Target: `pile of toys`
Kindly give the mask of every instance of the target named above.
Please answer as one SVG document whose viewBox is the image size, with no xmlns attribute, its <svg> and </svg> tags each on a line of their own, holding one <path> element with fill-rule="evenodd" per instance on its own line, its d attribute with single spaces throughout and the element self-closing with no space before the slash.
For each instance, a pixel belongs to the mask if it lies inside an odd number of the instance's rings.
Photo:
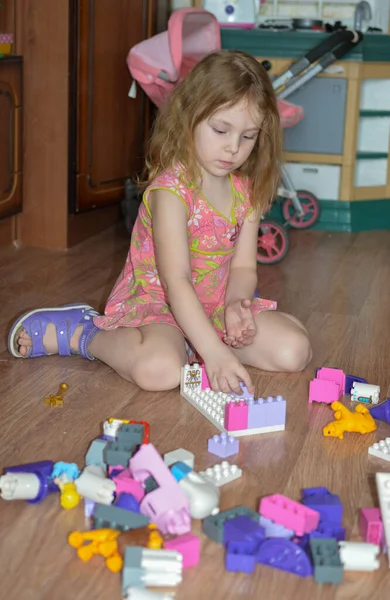
<svg viewBox="0 0 390 600">
<path fill-rule="evenodd" d="M 201 472 L 194 471 L 194 455 L 181 447 L 161 456 L 150 440 L 150 428 L 147 422 L 110 418 L 103 425 L 102 435 L 90 443 L 82 469 L 74 463 L 44 461 L 5 468 L 0 480 L 0 496 L 5 500 L 25 500 L 31 503 L 42 503 L 49 494 L 58 493 L 61 506 L 66 509 L 76 508 L 83 500 L 85 515 L 90 519 L 91 529 L 69 532 L 68 541 L 82 561 L 87 562 L 95 556 L 101 556 L 110 572 L 122 574 L 122 596 L 128 600 L 166 599 L 173 597 L 147 588 L 174 588 L 182 581 L 184 569 L 198 564 L 200 559 L 200 538 L 191 532 L 193 518 L 202 520 L 202 531 L 208 538 L 225 547 L 225 568 L 233 572 L 253 573 L 258 563 L 303 577 L 313 576 L 317 583 L 338 583 L 342 581 L 344 571 L 371 571 L 379 568 L 379 552 L 386 552 L 390 537 L 390 473 L 377 473 L 376 478 L 380 508 L 361 508 L 358 528 L 363 542 L 346 541 L 342 523 L 343 507 L 339 497 L 324 487 L 303 489 L 300 503 L 280 494 L 262 497 L 257 511 L 242 505 L 219 512 L 220 488 L 243 476 L 242 468 L 226 460 L 238 453 L 240 443 L 234 433 L 251 432 L 250 410 L 259 410 L 256 430 L 273 426 L 267 420 L 276 416 L 278 427 L 285 426 L 285 402 L 283 398 L 254 400 L 243 387 L 243 399 L 231 395 L 226 398 L 208 390 L 204 369 L 198 365 L 186 366 L 183 370 L 181 393 L 191 398 L 198 407 L 195 397 L 200 396 L 199 410 L 219 425 L 220 432 L 208 440 L 208 450 L 223 461 Z M 387 401 L 375 407 L 388 415 Z M 333 404 L 339 402 L 340 390 L 345 391 L 345 381 L 341 378 L 338 400 L 332 400 Z M 229 417 L 238 409 L 238 422 Z M 328 372 L 327 377 L 336 377 L 336 373 Z"/>
</svg>

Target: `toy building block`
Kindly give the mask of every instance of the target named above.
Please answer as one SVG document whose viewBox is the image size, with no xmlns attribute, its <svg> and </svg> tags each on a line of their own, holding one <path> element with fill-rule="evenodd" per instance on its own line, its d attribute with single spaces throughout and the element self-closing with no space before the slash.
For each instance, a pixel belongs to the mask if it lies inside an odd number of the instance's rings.
<svg viewBox="0 0 390 600">
<path fill-rule="evenodd" d="M 123 421 L 124 420 L 111 418 L 109 419 L 103 423 L 103 432 L 104 436 L 108 436 L 107 437 L 116 439 L 117 437 L 118 430 L 123 426 Z"/>
<path fill-rule="evenodd" d="M 243 505 L 241 505 L 215 515 L 211 515 L 205 518 L 202 522 L 202 530 L 205 535 L 214 541 L 219 544 L 223 544 L 224 534 L 224 524 L 231 519 L 240 516 L 247 516 L 257 524 L 258 520 L 258 514 L 254 511 Z"/>
<path fill-rule="evenodd" d="M 369 411 L 363 404 L 357 404 L 356 407 L 355 412 L 351 412 L 346 406 L 339 402 L 333 402 L 331 408 L 335 411 L 334 414 L 335 421 L 330 423 L 323 428 L 323 435 L 327 437 L 337 437 L 342 440 L 344 436 L 344 432 L 357 432 L 363 434 L 371 432 L 376 430 L 376 424 Z"/>
<path fill-rule="evenodd" d="M 85 457 L 85 461 L 86 465 L 97 465 L 105 467 L 104 457 L 103 454 L 104 450 L 108 444 L 107 440 L 99 439 L 93 440 L 88 449 L 87 453 Z"/>
<path fill-rule="evenodd" d="M 224 427 L 228 432 L 244 430 L 248 429 L 248 404 L 243 400 L 236 402 L 229 402 L 225 408 L 224 423 Z"/>
<path fill-rule="evenodd" d="M 201 389 L 203 390 L 207 389 L 211 389 L 211 388 L 210 384 L 204 364 L 203 363 L 200 367 L 201 369 Z"/>
<path fill-rule="evenodd" d="M 218 514 L 219 510 L 220 491 L 218 487 L 209 479 L 196 472 L 192 471 L 179 481 L 179 486 L 188 499 L 190 506 L 190 514 L 192 518 L 199 519 L 203 519 L 210 515 Z"/>
<path fill-rule="evenodd" d="M 320 380 L 331 381 L 335 382 L 339 387 L 340 392 L 339 400 L 343 396 L 345 392 L 346 376 L 344 372 L 340 369 L 334 368 L 323 367 L 317 370 L 316 379 Z"/>
<path fill-rule="evenodd" d="M 57 477 L 61 477 L 68 481 L 72 481 L 76 479 L 80 475 L 80 471 L 76 463 L 68 463 L 61 461 L 59 461 L 54 464 L 53 469 L 51 476 L 53 479 Z"/>
<path fill-rule="evenodd" d="M 390 397 L 387 400 L 377 405 L 370 408 L 370 413 L 373 418 L 377 420 L 385 422 L 390 424 Z"/>
<path fill-rule="evenodd" d="M 25 499 L 29 503 L 33 504 L 42 502 L 46 498 L 49 493 L 59 492 L 59 488 L 51 476 L 53 469 L 53 462 L 48 460 L 46 461 L 41 461 L 8 467 L 4 469 L 5 475 L 0 478 L 0 485 L 1 497 L 6 500 L 21 499 Z M 31 479 L 23 475 L 34 475 Z"/>
<path fill-rule="evenodd" d="M 285 429 L 286 413 L 286 400 L 281 396 L 271 397 L 271 396 L 266 399 L 261 398 L 257 400 L 248 400 L 248 430 L 254 429 L 263 430 L 264 432 L 281 431 Z"/>
<path fill-rule="evenodd" d="M 360 542 L 353 542 L 341 541 L 339 544 L 339 555 L 345 571 L 373 571 L 379 569 L 380 565 L 378 556 L 380 552 L 380 547 L 377 545 Z"/>
<path fill-rule="evenodd" d="M 126 593 L 123 597 L 123 600 L 172 600 L 173 596 L 170 594 L 144 589 L 143 588 L 129 587 Z"/>
<path fill-rule="evenodd" d="M 266 536 L 264 527 L 256 523 L 249 517 L 245 515 L 241 515 L 229 520 L 224 523 L 223 543 L 226 547 L 231 542 L 235 541 L 244 542 L 244 541 L 248 543 L 248 549 L 251 548 L 251 552 L 254 553 L 265 539 Z"/>
<path fill-rule="evenodd" d="M 226 461 L 222 461 L 222 463 L 213 466 L 208 468 L 204 471 L 200 472 L 200 476 L 201 475 L 212 482 L 215 486 L 220 487 L 237 479 L 242 476 L 242 470 L 236 465 L 232 465 Z"/>
<path fill-rule="evenodd" d="M 237 540 L 228 543 L 225 558 L 225 569 L 231 572 L 238 572 L 253 573 L 256 565 L 256 558 L 254 553 L 253 553 L 251 544 L 244 540 L 241 541 Z"/>
<path fill-rule="evenodd" d="M 110 442 L 107 445 L 103 450 L 103 457 L 104 461 L 107 465 L 114 466 L 120 465 L 124 467 L 128 466 L 130 458 L 135 454 L 138 448 L 138 445 L 132 442 L 120 441 L 118 437 L 118 441 Z"/>
<path fill-rule="evenodd" d="M 168 467 L 173 464 L 177 462 L 183 462 L 188 466 L 193 469 L 194 467 L 194 461 L 195 457 L 193 453 L 181 448 L 177 449 L 164 454 L 163 457 L 165 463 Z"/>
<path fill-rule="evenodd" d="M 120 532 L 112 529 L 102 529 L 83 532 L 77 531 L 71 532 L 68 537 L 68 541 L 69 545 L 77 549 L 78 557 L 84 562 L 88 562 L 94 555 L 100 555 L 104 557 L 108 569 L 112 572 L 117 573 L 122 569 L 123 561 L 118 551 L 117 538 Z"/>
<path fill-rule="evenodd" d="M 310 539 L 310 545 L 311 553 L 314 565 L 314 578 L 317 583 L 326 583 L 339 584 L 343 579 L 343 566 L 340 559 L 338 544 L 335 539 Z"/>
<path fill-rule="evenodd" d="M 380 386 L 376 385 L 367 384 L 358 382 L 354 382 L 351 389 L 351 401 L 358 402 L 366 404 L 378 404 L 380 397 Z"/>
<path fill-rule="evenodd" d="M 147 516 L 129 511 L 112 505 L 108 506 L 101 504 L 96 504 L 93 517 L 95 528 L 110 528 L 122 531 L 126 531 L 146 526 L 149 522 L 149 518 Z"/>
<path fill-rule="evenodd" d="M 232 392 L 232 396 L 239 399 L 244 400 L 254 399 L 254 394 L 249 392 L 247 388 L 243 382 L 240 382 L 240 386 L 242 390 L 242 394 L 237 394 L 234 392 Z"/>
<path fill-rule="evenodd" d="M 135 498 L 139 503 L 145 495 L 146 492 L 141 483 L 133 479 L 129 470 L 128 469 L 124 469 L 112 478 L 116 486 L 116 494 L 127 493 L 132 494 Z"/>
<path fill-rule="evenodd" d="M 330 404 L 333 402 L 338 401 L 342 394 L 340 387 L 336 382 L 318 379 L 314 379 L 310 381 L 309 388 L 309 403 L 320 402 Z"/>
<path fill-rule="evenodd" d="M 130 423 L 124 423 L 117 433 L 117 438 L 118 442 L 122 442 L 127 445 L 141 445 L 143 442 L 145 433 L 145 429 L 144 425 L 140 424 Z"/>
<path fill-rule="evenodd" d="M 297 536 L 301 536 L 316 529 L 319 523 L 320 515 L 317 511 L 311 509 L 280 494 L 275 494 L 261 499 L 259 513 L 263 516 L 294 530 Z"/>
<path fill-rule="evenodd" d="M 376 483 L 377 491 L 379 499 L 381 515 L 383 525 L 386 544 L 388 550 L 387 555 L 388 553 L 389 568 L 390 566 L 390 473 L 376 473 Z"/>
<path fill-rule="evenodd" d="M 366 543 L 370 543 L 376 545 L 381 545 L 383 538 L 383 525 L 379 508 L 362 508 L 360 512 L 359 521 L 359 533 L 361 537 Z"/>
<path fill-rule="evenodd" d="M 116 496 L 114 503 L 115 506 L 138 513 L 140 512 L 140 504 L 132 494 L 126 493 L 121 493 Z"/>
<path fill-rule="evenodd" d="M 122 436 L 122 440 L 127 437 L 129 437 L 129 441 L 135 440 L 135 442 L 140 444 L 149 443 L 150 429 L 149 422 L 114 418 L 110 417 L 104 424 L 106 428 L 113 428 L 109 433 L 114 434 L 115 438 L 120 438 L 119 432 L 123 429 Z M 126 428 L 122 429 L 124 425 L 131 426 Z M 128 436 L 130 431 L 130 437 Z"/>
<path fill-rule="evenodd" d="M 316 487 L 314 488 L 306 488 L 302 490 L 302 498 L 301 503 L 305 506 L 307 506 L 320 513 L 320 519 L 324 521 L 328 521 L 341 526 L 343 513 L 343 506 L 338 496 L 330 493 L 328 489 L 324 487 Z"/>
<path fill-rule="evenodd" d="M 179 552 L 168 550 L 152 550 L 139 547 L 127 547 L 125 551 L 123 571 L 122 574 L 122 592 L 124 596 L 129 587 L 166 587 L 177 586 L 182 580 L 183 557 Z"/>
<path fill-rule="evenodd" d="M 390 437 L 385 438 L 385 439 L 375 443 L 368 448 L 368 454 L 384 460 L 386 461 L 390 461 Z"/>
<path fill-rule="evenodd" d="M 63 397 L 64 393 L 68 390 L 68 384 L 65 383 L 61 383 L 57 392 L 55 395 L 51 394 L 43 400 L 52 407 L 55 406 L 63 406 L 63 401 L 64 403 Z"/>
<path fill-rule="evenodd" d="M 180 461 L 175 463 L 170 466 L 170 470 L 176 481 L 178 482 L 189 474 L 193 469 L 184 463 Z"/>
<path fill-rule="evenodd" d="M 302 577 L 307 577 L 313 574 L 312 566 L 308 556 L 304 550 L 296 544 L 288 540 L 282 539 L 269 539 L 261 544 L 256 554 L 256 562 L 268 566 L 295 574 Z"/>
<path fill-rule="evenodd" d="M 266 538 L 277 538 L 290 539 L 294 537 L 294 532 L 292 529 L 288 529 L 282 525 L 275 522 L 260 515 L 259 521 L 259 525 L 263 527 L 265 531 Z"/>
<path fill-rule="evenodd" d="M 181 379 L 180 390 L 181 396 L 189 392 L 198 391 L 202 391 L 202 368 L 197 362 L 191 365 L 187 364 L 182 367 L 181 372 Z"/>
<path fill-rule="evenodd" d="M 200 538 L 188 532 L 187 534 L 168 540 L 164 542 L 164 549 L 169 550 L 174 550 L 180 553 L 183 557 L 183 568 L 194 566 L 198 564 L 200 559 Z"/>
<path fill-rule="evenodd" d="M 93 514 L 95 507 L 95 502 L 86 498 L 84 500 L 84 514 L 86 518 L 90 518 L 94 515 Z"/>
<path fill-rule="evenodd" d="M 224 424 L 225 416 L 225 405 L 233 400 L 231 396 L 222 392 L 215 392 L 211 390 L 189 389 L 186 388 L 181 391 L 181 395 L 216 427 L 219 431 L 227 431 Z"/>
<path fill-rule="evenodd" d="M 369 382 L 365 379 L 357 376 L 350 375 L 346 375 L 346 379 L 344 391 L 345 394 L 350 394 L 354 382 L 364 383 L 368 383 Z"/>
<path fill-rule="evenodd" d="M 208 440 L 208 452 L 212 453 L 222 458 L 226 458 L 233 455 L 238 453 L 239 449 L 239 440 L 231 436 L 224 432 L 219 435 L 215 435 Z"/>
<path fill-rule="evenodd" d="M 340 525 L 331 521 L 320 520 L 319 524 L 316 529 L 309 534 L 309 539 L 320 538 L 324 539 L 328 539 L 332 538 L 338 541 L 342 541 L 345 540 L 346 534 L 345 528 Z"/>
<path fill-rule="evenodd" d="M 108 505 L 113 503 L 116 490 L 115 482 L 105 477 L 99 466 L 90 465 L 85 467 L 80 476 L 74 481 L 77 491 L 80 495 L 93 501 Z"/>
</svg>

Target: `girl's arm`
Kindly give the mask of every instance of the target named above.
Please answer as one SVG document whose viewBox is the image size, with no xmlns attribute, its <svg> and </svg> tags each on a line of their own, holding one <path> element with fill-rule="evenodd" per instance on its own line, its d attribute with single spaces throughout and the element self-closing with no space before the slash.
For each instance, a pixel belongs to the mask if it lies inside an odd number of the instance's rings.
<svg viewBox="0 0 390 600">
<path fill-rule="evenodd" d="M 257 211 L 254 211 L 252 215 L 245 220 L 242 227 L 231 263 L 225 300 L 225 306 L 241 300 L 252 300 L 253 298 L 257 283 L 257 261 L 256 259 L 259 223 L 260 217 Z"/>
<path fill-rule="evenodd" d="M 188 239 L 188 215 L 186 206 L 179 197 L 169 191 L 163 190 L 150 191 L 150 204 L 152 215 L 153 237 L 155 246 L 158 271 L 161 283 L 166 291 L 169 303 L 174 317 L 188 339 L 203 359 L 213 388 L 228 393 L 232 390 L 241 393 L 239 381 L 243 381 L 249 389 L 253 388 L 250 378 L 246 370 L 226 345 L 222 342 L 211 324 L 193 287 Z"/>
</svg>

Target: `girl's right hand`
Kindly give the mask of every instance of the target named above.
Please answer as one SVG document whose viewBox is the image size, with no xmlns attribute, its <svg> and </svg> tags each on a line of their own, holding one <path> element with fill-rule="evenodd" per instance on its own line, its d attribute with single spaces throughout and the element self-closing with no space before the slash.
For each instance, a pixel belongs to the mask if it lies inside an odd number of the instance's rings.
<svg viewBox="0 0 390 600">
<path fill-rule="evenodd" d="M 216 392 L 220 391 L 230 395 L 233 392 L 239 395 L 243 393 L 239 382 L 243 382 L 250 393 L 254 393 L 255 390 L 248 372 L 229 348 L 224 348 L 223 350 L 215 352 L 213 356 L 204 359 L 206 371 L 210 382 L 211 389 Z"/>
</svg>

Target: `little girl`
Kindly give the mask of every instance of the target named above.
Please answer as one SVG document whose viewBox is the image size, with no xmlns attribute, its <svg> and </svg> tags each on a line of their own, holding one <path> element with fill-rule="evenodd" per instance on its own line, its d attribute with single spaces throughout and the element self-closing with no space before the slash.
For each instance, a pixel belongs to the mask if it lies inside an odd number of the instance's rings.
<svg viewBox="0 0 390 600">
<path fill-rule="evenodd" d="M 276 99 L 269 77 L 259 62 L 245 52 L 219 51 L 205 57 L 173 92 L 156 120 L 147 157 L 148 183 L 133 231 L 126 263 L 112 291 L 102 316 L 85 304 L 33 310 L 19 318 L 10 330 L 8 346 L 13 357 L 31 358 L 56 353 L 62 355 L 79 354 L 85 358 L 101 360 L 127 380 L 151 391 L 174 389 L 179 384 L 181 366 L 195 360 L 204 362 L 211 386 L 216 391 L 241 393 L 240 380 L 253 392 L 252 381 L 244 365 L 270 371 L 298 371 L 304 369 L 312 357 L 306 329 L 292 316 L 276 311 L 276 302 L 254 297 L 257 281 L 256 251 L 260 216 L 268 209 L 278 185 L 281 160 L 281 134 Z"/>
</svg>

